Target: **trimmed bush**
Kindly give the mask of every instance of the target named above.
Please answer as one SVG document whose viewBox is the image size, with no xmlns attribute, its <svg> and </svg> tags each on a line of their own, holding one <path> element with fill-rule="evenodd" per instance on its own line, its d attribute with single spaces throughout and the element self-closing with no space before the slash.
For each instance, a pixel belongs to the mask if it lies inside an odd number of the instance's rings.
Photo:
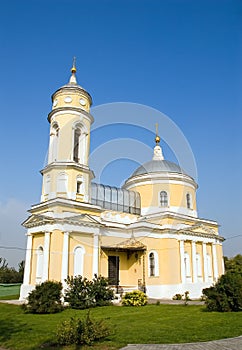
<svg viewBox="0 0 242 350">
<path fill-rule="evenodd" d="M 209 288 L 203 289 L 203 293 L 206 297 L 205 302 L 208 311 L 217 311 L 221 312 L 236 311 L 242 311 L 242 277 L 241 273 L 229 271 L 224 275 L 221 276 L 215 285 Z"/>
<path fill-rule="evenodd" d="M 137 290 L 136 291 L 128 292 L 122 297 L 122 305 L 125 306 L 143 306 L 147 304 L 147 298 L 146 294 L 141 291 Z"/>
<path fill-rule="evenodd" d="M 88 280 L 88 279 L 81 276 L 71 277 L 67 277 L 66 282 L 68 286 L 65 292 L 64 300 L 68 303 L 71 308 L 78 309 L 83 309 L 98 306 L 108 305 L 114 297 L 113 291 L 109 288 L 108 284 L 108 280 L 104 277 L 95 275 L 92 281 Z"/>
<path fill-rule="evenodd" d="M 183 296 L 183 294 L 180 294 L 179 293 L 175 294 L 172 298 L 174 300 L 182 300 Z"/>
<path fill-rule="evenodd" d="M 57 331 L 56 337 L 58 345 L 69 345 L 73 344 L 82 345 L 86 344 L 87 345 L 92 345 L 94 341 L 102 339 L 110 335 L 111 333 L 109 328 L 105 324 L 103 320 L 96 321 L 90 318 L 90 312 L 88 312 L 86 318 L 82 320 L 83 319 L 78 319 L 72 318 L 69 320 L 62 322 Z"/>
<path fill-rule="evenodd" d="M 34 290 L 30 292 L 27 299 L 28 303 L 22 305 L 25 312 L 37 314 L 44 314 L 55 313 L 59 312 L 63 310 L 63 306 L 61 302 L 61 296 L 62 286 L 61 282 L 47 281 L 37 285 Z"/>
<path fill-rule="evenodd" d="M 113 290 L 109 287 L 108 281 L 109 280 L 101 276 L 97 276 L 95 273 L 93 280 L 93 282 L 92 291 L 94 295 L 95 301 L 96 306 L 100 306 L 109 305 L 114 298 L 114 294 Z"/>
</svg>

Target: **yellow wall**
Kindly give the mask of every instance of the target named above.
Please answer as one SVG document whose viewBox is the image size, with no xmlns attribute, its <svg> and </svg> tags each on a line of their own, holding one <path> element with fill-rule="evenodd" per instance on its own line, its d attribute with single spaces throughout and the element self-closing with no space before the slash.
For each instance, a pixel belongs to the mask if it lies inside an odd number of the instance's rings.
<svg viewBox="0 0 242 350">
<path fill-rule="evenodd" d="M 164 190 L 168 193 L 168 206 L 187 207 L 186 198 L 186 193 L 190 193 L 192 197 L 192 210 L 196 210 L 196 196 L 195 189 L 185 185 L 181 181 L 181 184 L 151 184 L 153 183 L 142 185 L 134 185 L 131 189 L 136 191 L 140 193 L 141 199 L 142 207 L 160 207 L 160 200 L 159 196 L 160 192 Z M 169 182 L 169 180 L 166 181 Z"/>
</svg>

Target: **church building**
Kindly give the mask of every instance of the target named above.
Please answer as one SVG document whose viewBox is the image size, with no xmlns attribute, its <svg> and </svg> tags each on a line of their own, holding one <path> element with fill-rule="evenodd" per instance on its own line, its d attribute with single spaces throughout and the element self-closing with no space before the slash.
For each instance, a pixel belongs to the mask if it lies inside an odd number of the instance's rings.
<svg viewBox="0 0 242 350">
<path fill-rule="evenodd" d="M 40 203 L 33 205 L 29 211 L 30 215 L 23 224 L 27 231 L 27 243 L 24 278 L 19 299 L 25 299 L 30 291 L 39 283 L 49 280 L 61 281 L 64 287 L 67 276 L 81 275 L 91 280 L 95 274 L 107 277 L 110 285 L 117 289 L 118 293 L 140 289 L 152 298 L 172 298 L 175 294 L 189 291 L 191 298 L 200 298 L 203 289 L 215 283 L 219 276 L 224 273 L 222 244 L 223 240 L 218 231 L 218 223 L 211 220 L 199 218 L 197 214 L 196 191 L 198 186 L 192 177 L 185 173 L 179 165 L 164 159 L 160 144 L 160 137 L 156 134 L 153 157 L 133 172 L 121 188 L 95 183 L 93 171 L 89 168 L 90 130 L 94 119 L 90 112 L 92 101 L 90 94 L 76 82 L 76 66 L 72 66 L 70 81 L 52 94 L 52 109 L 48 116 L 50 131 L 48 162 L 41 172 L 43 179 L 42 192 Z"/>
</svg>

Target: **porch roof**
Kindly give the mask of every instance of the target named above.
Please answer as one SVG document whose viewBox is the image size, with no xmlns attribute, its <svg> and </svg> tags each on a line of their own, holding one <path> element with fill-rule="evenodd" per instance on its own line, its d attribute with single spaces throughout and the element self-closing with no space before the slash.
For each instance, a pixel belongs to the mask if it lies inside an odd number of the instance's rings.
<svg viewBox="0 0 242 350">
<path fill-rule="evenodd" d="M 117 251 L 144 251 L 146 250 L 146 246 L 142 243 L 134 238 L 131 238 L 124 241 L 114 245 L 108 246 L 101 246 L 102 249 Z"/>
</svg>

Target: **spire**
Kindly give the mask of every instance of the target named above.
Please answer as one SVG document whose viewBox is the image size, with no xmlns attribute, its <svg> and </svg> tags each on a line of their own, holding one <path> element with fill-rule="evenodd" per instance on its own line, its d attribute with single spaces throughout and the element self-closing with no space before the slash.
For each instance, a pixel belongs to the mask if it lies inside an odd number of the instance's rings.
<svg viewBox="0 0 242 350">
<path fill-rule="evenodd" d="M 156 145 L 154 148 L 154 151 L 153 160 L 164 160 L 164 159 L 163 155 L 162 150 L 159 144 L 160 142 L 160 136 L 158 134 L 158 123 L 155 124 L 156 128 L 156 135 L 155 139 Z"/>
<path fill-rule="evenodd" d="M 77 72 L 76 67 L 76 57 L 73 57 L 73 62 L 71 70 L 72 75 L 71 76 L 69 82 L 71 84 L 77 84 L 76 75 L 76 70 Z"/>
</svg>

